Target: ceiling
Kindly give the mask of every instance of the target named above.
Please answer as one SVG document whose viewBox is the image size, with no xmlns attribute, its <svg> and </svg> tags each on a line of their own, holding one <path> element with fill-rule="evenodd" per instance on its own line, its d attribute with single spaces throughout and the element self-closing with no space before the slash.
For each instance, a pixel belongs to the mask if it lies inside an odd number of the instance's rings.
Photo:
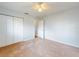
<svg viewBox="0 0 79 59">
<path fill-rule="evenodd" d="M 1 8 L 13 11 L 14 12 L 23 13 L 21 14 L 28 13 L 30 14 L 28 15 L 35 16 L 43 16 L 52 14 L 65 10 L 70 9 L 75 7 L 79 7 L 79 3 L 77 2 L 45 2 L 48 4 L 49 8 L 49 9 L 42 12 L 38 12 L 38 11 L 32 9 L 32 5 L 36 2 L 0 2 L 0 8 Z"/>
</svg>

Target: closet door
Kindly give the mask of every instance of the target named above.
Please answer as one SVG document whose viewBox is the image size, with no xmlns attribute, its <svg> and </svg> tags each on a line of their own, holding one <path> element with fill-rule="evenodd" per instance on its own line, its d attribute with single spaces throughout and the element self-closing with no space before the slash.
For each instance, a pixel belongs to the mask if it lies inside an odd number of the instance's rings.
<svg viewBox="0 0 79 59">
<path fill-rule="evenodd" d="M 0 47 L 6 45 L 7 44 L 6 40 L 7 42 L 7 25 L 6 21 L 7 23 L 6 16 L 0 15 Z"/>
<path fill-rule="evenodd" d="M 14 17 L 14 25 L 13 23 L 14 27 L 14 38 L 15 42 L 22 41 L 23 39 L 23 19 Z"/>
<path fill-rule="evenodd" d="M 13 18 L 14 17 L 6 16 L 7 23 L 6 21 L 7 25 L 7 44 L 13 44 L 15 42 L 14 39 L 14 27 L 13 23 L 14 25 Z"/>
</svg>

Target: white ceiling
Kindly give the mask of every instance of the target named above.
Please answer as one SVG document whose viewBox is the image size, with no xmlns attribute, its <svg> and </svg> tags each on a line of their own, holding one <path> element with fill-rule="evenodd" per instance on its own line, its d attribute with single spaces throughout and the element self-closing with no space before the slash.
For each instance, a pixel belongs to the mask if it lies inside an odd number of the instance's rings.
<svg viewBox="0 0 79 59">
<path fill-rule="evenodd" d="M 71 9 L 71 8 L 75 7 L 79 7 L 79 3 L 77 2 L 45 2 L 49 5 L 49 9 L 40 13 L 39 12 L 32 9 L 32 4 L 33 6 L 34 2 L 0 2 L 0 8 L 1 8 L 13 11 L 14 12 L 23 13 L 21 14 L 28 13 L 33 16 L 41 16 L 48 15 L 59 12 L 63 10 Z"/>
</svg>

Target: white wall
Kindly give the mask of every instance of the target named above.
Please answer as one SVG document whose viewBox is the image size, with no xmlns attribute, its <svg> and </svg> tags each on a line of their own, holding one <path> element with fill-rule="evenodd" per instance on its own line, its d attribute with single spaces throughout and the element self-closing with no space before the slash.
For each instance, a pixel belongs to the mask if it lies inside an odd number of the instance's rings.
<svg viewBox="0 0 79 59">
<path fill-rule="evenodd" d="M 35 27 L 34 22 L 35 19 L 29 16 L 25 16 L 24 19 L 24 24 L 23 22 L 24 26 L 24 31 L 23 29 L 24 33 L 23 31 L 24 35 L 23 33 L 24 39 L 25 40 L 27 40 L 35 38 L 34 37 L 35 32 L 33 31 L 35 31 Z"/>
<path fill-rule="evenodd" d="M 76 8 L 71 9 L 63 11 L 62 11 L 58 13 L 50 15 L 51 16 L 46 17 L 45 25 L 45 29 L 46 35 L 45 33 L 46 37 L 47 39 L 48 37 L 48 39 L 56 41 L 62 43 L 77 47 L 79 47 L 79 8 L 78 7 Z"/>
<path fill-rule="evenodd" d="M 28 16 L 26 16 L 23 18 L 12 17 L 10 16 L 0 15 L 0 47 L 1 47 L 11 44 L 22 41 L 33 39 L 34 31 L 33 19 L 34 20 L 32 17 Z"/>
</svg>

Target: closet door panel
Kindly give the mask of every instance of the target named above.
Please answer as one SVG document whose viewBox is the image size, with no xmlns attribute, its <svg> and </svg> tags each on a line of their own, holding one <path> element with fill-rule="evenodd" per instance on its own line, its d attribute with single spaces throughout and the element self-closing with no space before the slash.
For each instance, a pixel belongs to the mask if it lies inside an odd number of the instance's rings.
<svg viewBox="0 0 79 59">
<path fill-rule="evenodd" d="M 14 16 L 14 38 L 15 42 L 18 41 L 22 41 L 23 39 L 23 19 L 19 18 L 15 18 Z"/>
<path fill-rule="evenodd" d="M 6 16 L 0 15 L 0 47 L 6 45 L 7 44 L 6 40 L 7 42 L 7 23 Z"/>
<path fill-rule="evenodd" d="M 14 32 L 13 27 L 14 29 L 13 25 L 14 27 L 13 22 L 13 17 L 8 16 L 7 18 L 6 16 L 7 24 L 7 44 L 13 44 L 14 42 Z"/>
</svg>

